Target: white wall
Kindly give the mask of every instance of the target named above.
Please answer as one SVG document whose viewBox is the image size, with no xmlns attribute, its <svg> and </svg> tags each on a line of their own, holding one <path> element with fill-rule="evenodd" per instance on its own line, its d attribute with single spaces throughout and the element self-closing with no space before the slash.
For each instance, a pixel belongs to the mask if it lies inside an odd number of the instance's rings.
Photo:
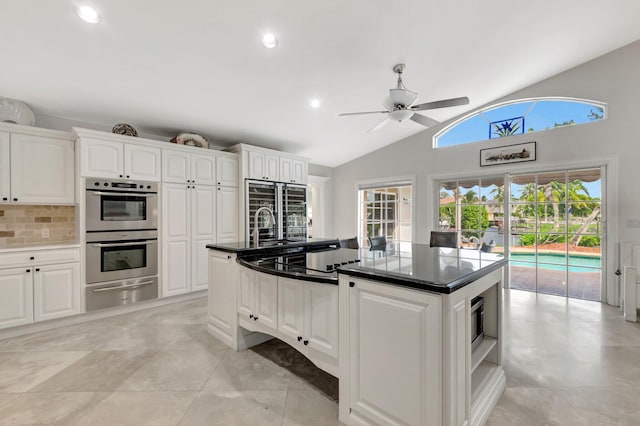
<svg viewBox="0 0 640 426">
<path fill-rule="evenodd" d="M 640 131 L 637 114 L 640 97 L 640 41 L 627 46 L 496 101 L 502 101 L 532 97 L 561 96 L 591 99 L 607 103 L 607 120 L 531 134 L 518 135 L 485 142 L 437 149 L 432 148 L 432 138 L 446 123 L 417 134 L 338 167 L 334 169 L 334 228 L 337 235 L 353 235 L 356 231 L 356 184 L 360 180 L 411 174 L 416 174 L 416 242 L 425 242 L 434 220 L 433 190 L 428 186 L 434 176 L 476 176 L 510 171 L 541 170 L 558 166 L 591 165 L 609 162 L 609 236 L 616 241 L 609 241 L 608 278 L 608 301 L 615 304 L 617 297 L 617 282 L 614 275 L 616 244 L 619 240 L 640 242 Z M 488 167 L 479 167 L 479 150 L 486 147 L 537 140 L 537 162 Z M 393 125 L 381 130 L 393 132 Z M 531 59 L 531 66 L 535 67 L 537 60 Z"/>
</svg>

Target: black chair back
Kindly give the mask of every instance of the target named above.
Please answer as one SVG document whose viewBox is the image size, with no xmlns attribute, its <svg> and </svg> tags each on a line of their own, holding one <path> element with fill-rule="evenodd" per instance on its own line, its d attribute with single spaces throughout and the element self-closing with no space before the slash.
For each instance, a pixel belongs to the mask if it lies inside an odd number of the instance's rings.
<svg viewBox="0 0 640 426">
<path fill-rule="evenodd" d="M 370 248 L 372 250 L 385 250 L 386 248 L 387 243 L 386 238 L 385 236 L 379 236 L 377 237 L 368 237 Z"/>
<path fill-rule="evenodd" d="M 431 231 L 430 238 L 430 247 L 437 247 L 458 248 L 458 236 L 457 232 L 445 231 Z"/>
<path fill-rule="evenodd" d="M 354 238 L 345 239 L 341 239 L 339 240 L 341 248 L 345 248 L 358 249 L 359 245 L 357 237 L 352 237 Z"/>
</svg>

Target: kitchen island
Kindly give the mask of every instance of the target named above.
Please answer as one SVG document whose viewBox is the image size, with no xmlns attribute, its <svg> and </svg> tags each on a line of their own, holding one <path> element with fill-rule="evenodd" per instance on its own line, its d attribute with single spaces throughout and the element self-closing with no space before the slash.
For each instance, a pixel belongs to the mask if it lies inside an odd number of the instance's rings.
<svg viewBox="0 0 640 426">
<path fill-rule="evenodd" d="M 224 341 L 235 350 L 242 350 L 276 336 L 298 350 L 320 368 L 340 379 L 340 421 L 352 425 L 388 424 L 427 425 L 452 425 L 483 424 L 500 397 L 506 382 L 501 359 L 502 283 L 505 260 L 499 255 L 474 250 L 434 248 L 419 244 L 391 244 L 383 251 L 337 249 L 335 240 L 315 240 L 255 249 L 231 245 L 209 245 L 209 332 Z M 476 314 L 472 322 L 472 301 L 477 301 L 479 296 L 483 297 L 484 321 Z M 477 334 L 478 321 L 484 325 L 484 335 L 472 345 L 472 340 Z"/>
</svg>

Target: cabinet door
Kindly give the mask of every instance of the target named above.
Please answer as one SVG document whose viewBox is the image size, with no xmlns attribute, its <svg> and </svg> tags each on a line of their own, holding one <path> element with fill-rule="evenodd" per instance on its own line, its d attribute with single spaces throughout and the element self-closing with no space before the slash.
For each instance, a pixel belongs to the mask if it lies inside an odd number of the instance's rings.
<svg viewBox="0 0 640 426">
<path fill-rule="evenodd" d="M 160 181 L 161 177 L 161 150 L 156 148 L 152 148 L 134 145 L 124 145 L 124 164 L 125 178 L 130 179 L 150 181 Z"/>
<path fill-rule="evenodd" d="M 293 160 L 292 165 L 293 172 L 292 173 L 292 178 L 294 183 L 298 183 L 305 184 L 307 183 L 307 163 L 303 161 L 297 160 Z"/>
<path fill-rule="evenodd" d="M 124 162 L 124 145 L 121 143 L 107 141 L 86 139 L 80 139 L 81 161 L 81 173 L 83 177 L 122 178 L 124 174 L 123 166 Z"/>
<path fill-rule="evenodd" d="M 219 156 L 216 159 L 216 167 L 217 179 L 216 184 L 223 186 L 229 186 L 238 187 L 238 158 L 223 157 Z"/>
<path fill-rule="evenodd" d="M 312 283 L 305 283 L 304 322 L 304 337 L 309 341 L 308 346 L 311 351 L 319 351 L 336 358 L 338 357 L 338 286 Z"/>
<path fill-rule="evenodd" d="M 190 192 L 186 185 L 174 184 L 165 184 L 163 188 L 162 207 L 163 238 L 162 265 L 163 274 L 162 279 L 162 297 L 189 292 L 190 268 L 191 263 L 190 252 Z"/>
<path fill-rule="evenodd" d="M 278 304 L 278 277 L 276 276 L 262 273 L 256 273 L 256 302 L 254 312 L 254 316 L 258 317 L 257 321 L 270 327 L 277 330 L 278 316 L 277 308 Z"/>
<path fill-rule="evenodd" d="M 238 188 L 232 187 L 217 187 L 216 211 L 217 209 L 216 222 L 217 229 L 216 236 L 217 243 L 228 242 L 234 242 L 238 241 L 238 225 L 239 221 L 238 214 Z"/>
<path fill-rule="evenodd" d="M 191 276 L 191 282 L 192 290 L 200 290 L 208 288 L 208 253 L 207 244 L 215 243 L 216 219 L 216 188 L 212 186 L 197 185 L 190 189 L 191 207 L 191 259 L 192 263 Z"/>
<path fill-rule="evenodd" d="M 304 333 L 303 327 L 304 291 L 304 283 L 300 281 L 284 278 L 278 278 L 278 330 L 284 334 L 298 341 L 301 340 Z"/>
<path fill-rule="evenodd" d="M 0 202 L 6 202 L 10 201 L 10 137 L 9 133 L 0 132 Z"/>
<path fill-rule="evenodd" d="M 289 158 L 280 157 L 279 163 L 280 165 L 280 181 L 285 182 L 293 182 L 293 160 Z"/>
<path fill-rule="evenodd" d="M 40 321 L 72 315 L 80 312 L 80 296 L 79 263 L 70 264 L 39 266 L 34 269 L 34 317 L 35 321 Z"/>
<path fill-rule="evenodd" d="M 246 320 L 252 320 L 254 312 L 255 300 L 256 295 L 255 278 L 256 273 L 248 268 L 241 267 L 239 274 L 238 297 L 238 313 L 240 317 Z"/>
<path fill-rule="evenodd" d="M 248 151 L 249 173 L 249 178 L 254 179 L 267 179 L 267 176 L 265 166 L 265 154 L 260 152 Z"/>
<path fill-rule="evenodd" d="M 237 350 L 237 341 L 238 329 L 237 324 L 238 312 L 236 304 L 228 301 L 235 301 L 239 285 L 239 269 L 245 269 L 239 267 L 235 260 L 235 255 L 228 253 L 213 250 L 209 250 L 209 276 L 216 278 L 211 280 L 211 285 L 208 290 L 208 317 L 209 323 L 207 328 L 216 336 L 233 348 Z"/>
<path fill-rule="evenodd" d="M 442 424 L 442 376 L 441 372 L 442 336 L 441 300 L 439 296 L 364 280 L 355 280 L 355 286 L 349 289 L 349 400 L 349 409 L 357 415 L 377 424 L 389 424 L 392 417 L 394 423 L 415 425 Z M 394 368 L 385 369 L 386 364 Z"/>
<path fill-rule="evenodd" d="M 18 134 L 11 134 L 11 201 L 26 203 L 72 204 L 75 200 L 74 193 L 74 145 L 73 141 Z"/>
<path fill-rule="evenodd" d="M 277 156 L 265 154 L 265 167 L 266 179 L 274 181 L 280 181 L 280 158 Z"/>
<path fill-rule="evenodd" d="M 16 326 L 33 322 L 33 294 L 32 275 L 31 268 L 0 269 L 0 328 L 4 328 Z"/>
<path fill-rule="evenodd" d="M 192 183 L 195 183 L 205 185 L 216 185 L 216 157 L 212 154 L 208 155 L 200 154 L 192 154 L 191 159 L 191 177 Z"/>
<path fill-rule="evenodd" d="M 188 183 L 190 180 L 190 169 L 191 163 L 189 154 L 183 152 L 164 149 L 162 151 L 162 182 L 183 183 Z"/>
</svg>

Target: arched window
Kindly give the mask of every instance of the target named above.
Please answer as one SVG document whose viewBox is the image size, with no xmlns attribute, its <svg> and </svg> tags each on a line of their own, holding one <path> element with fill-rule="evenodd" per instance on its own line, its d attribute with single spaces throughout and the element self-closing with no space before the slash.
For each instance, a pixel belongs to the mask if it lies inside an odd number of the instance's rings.
<svg viewBox="0 0 640 426">
<path fill-rule="evenodd" d="M 604 119 L 606 115 L 605 104 L 601 102 L 571 98 L 538 98 L 518 100 L 491 106 L 461 118 L 436 134 L 433 140 L 435 148 L 464 144 L 524 133 L 531 133 L 566 126 L 583 124 Z"/>
</svg>

